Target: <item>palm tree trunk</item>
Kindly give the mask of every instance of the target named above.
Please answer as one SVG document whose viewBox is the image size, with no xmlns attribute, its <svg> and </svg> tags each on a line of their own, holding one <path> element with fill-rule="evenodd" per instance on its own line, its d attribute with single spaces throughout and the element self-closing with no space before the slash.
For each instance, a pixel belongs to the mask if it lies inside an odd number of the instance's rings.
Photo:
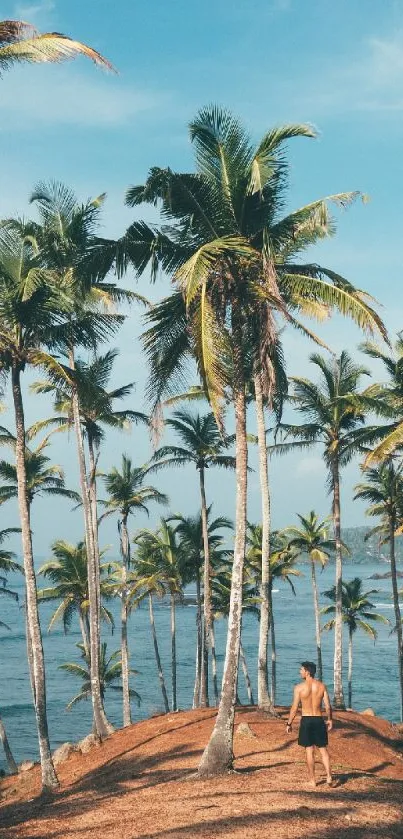
<svg viewBox="0 0 403 839">
<path fill-rule="evenodd" d="M 197 605 L 196 614 L 196 668 L 194 689 L 193 696 L 193 709 L 200 707 L 201 668 L 202 664 L 202 614 L 201 591 L 200 571 L 199 567 L 196 567 L 196 601 Z"/>
<path fill-rule="evenodd" d="M 353 661 L 353 633 L 351 627 L 349 627 L 348 653 L 348 709 L 352 709 L 352 683 Z"/>
<path fill-rule="evenodd" d="M 160 658 L 157 638 L 155 624 L 152 596 L 153 595 L 149 594 L 149 612 L 152 635 L 157 667 L 162 693 L 164 704 L 165 712 L 169 713 L 169 705 L 167 692 Z"/>
<path fill-rule="evenodd" d="M 122 675 L 123 718 L 123 727 L 131 725 L 130 691 L 129 680 L 129 656 L 127 626 L 128 613 L 127 600 L 127 594 L 125 586 L 127 579 L 127 574 L 130 562 L 130 545 L 127 527 L 127 516 L 124 516 L 121 523 L 120 530 L 122 561 L 123 565 L 122 572 L 123 570 L 121 608 L 121 653 Z"/>
<path fill-rule="evenodd" d="M 90 651 L 91 693 L 94 721 L 97 733 L 101 740 L 113 732 L 113 727 L 108 721 L 104 709 L 101 692 L 99 673 L 100 645 L 99 633 L 97 579 L 98 579 L 94 546 L 94 530 L 92 518 L 90 495 L 87 480 L 85 456 L 80 417 L 78 394 L 74 388 L 72 396 L 73 418 L 76 437 L 79 467 L 80 485 L 84 515 L 85 533 L 87 553 L 88 573 Z"/>
<path fill-rule="evenodd" d="M 9 770 L 11 775 L 18 773 L 18 767 L 12 753 L 9 743 L 4 724 L 0 717 L 0 737 L 3 747 Z"/>
<path fill-rule="evenodd" d="M 97 497 L 96 472 L 96 461 L 92 437 L 88 436 L 89 467 L 90 473 L 88 483 L 88 487 L 91 509 L 91 514 L 93 533 L 94 559 L 96 576 L 97 609 L 98 631 L 98 635 L 100 639 L 101 610 L 100 575 L 100 557 L 98 533 L 98 520 Z"/>
<path fill-rule="evenodd" d="M 90 645 L 88 625 L 80 605 L 78 608 L 78 613 L 80 629 L 82 636 L 83 644 L 87 660 L 89 661 L 90 657 L 89 651 L 90 649 Z"/>
<path fill-rule="evenodd" d="M 312 583 L 314 604 L 315 622 L 316 643 L 317 651 L 317 668 L 319 680 L 322 680 L 323 671 L 322 670 L 321 634 L 319 607 L 318 593 L 314 561 L 311 558 L 311 567 Z"/>
<path fill-rule="evenodd" d="M 221 696 L 216 722 L 208 744 L 204 752 L 198 769 L 200 776 L 212 776 L 222 774 L 231 768 L 233 763 L 233 735 L 242 612 L 242 590 L 246 535 L 247 491 L 247 464 L 248 458 L 246 428 L 245 390 L 242 351 L 242 336 L 239 324 L 233 314 L 234 360 L 234 396 L 236 439 L 236 512 L 234 550 L 226 650 Z"/>
<path fill-rule="evenodd" d="M 400 719 L 403 723 L 403 658 L 402 617 L 399 603 L 398 584 L 396 567 L 395 544 L 395 538 L 396 522 L 393 513 L 389 518 L 390 561 L 391 569 L 391 575 L 393 598 L 398 646 L 398 666 L 400 694 Z"/>
<path fill-rule="evenodd" d="M 272 601 L 272 582 L 269 588 L 270 628 L 271 652 L 271 700 L 274 707 L 276 700 L 276 647 L 275 628 L 274 615 Z"/>
<path fill-rule="evenodd" d="M 26 641 L 28 666 L 30 680 L 30 684 L 33 697 L 35 704 L 36 700 L 34 673 L 33 657 L 32 646 L 28 618 L 27 610 L 25 607 Z"/>
<path fill-rule="evenodd" d="M 242 641 L 240 643 L 240 658 L 243 672 L 245 680 L 246 687 L 249 703 L 249 705 L 254 705 L 254 701 L 251 682 L 250 679 L 247 665 L 245 653 L 243 648 Z"/>
<path fill-rule="evenodd" d="M 274 707 L 269 696 L 268 671 L 269 603 L 270 561 L 270 522 L 271 518 L 267 452 L 263 395 L 260 376 L 258 373 L 254 378 L 256 415 L 258 436 L 259 468 L 262 514 L 262 558 L 260 594 L 261 601 L 260 606 L 259 640 L 258 653 L 258 707 L 271 715 L 275 715 Z"/>
<path fill-rule="evenodd" d="M 177 678 L 176 647 L 176 625 L 175 602 L 174 594 L 172 592 L 170 597 L 171 605 L 170 603 L 171 621 L 171 657 L 172 679 L 172 711 L 177 711 Z"/>
<path fill-rule="evenodd" d="M 19 366 L 15 363 L 12 368 L 12 389 L 16 428 L 16 464 L 18 487 L 18 503 L 21 527 L 26 593 L 26 607 L 27 611 L 28 635 L 32 658 L 32 670 L 34 690 L 34 704 L 39 744 L 42 778 L 43 788 L 53 788 L 59 785 L 53 764 L 49 742 L 47 718 L 45 669 L 42 640 L 37 598 L 37 591 L 33 555 L 29 505 L 26 488 L 27 484 L 25 457 L 25 425 Z"/>
<path fill-rule="evenodd" d="M 335 543 L 335 587 L 336 591 L 335 614 L 334 683 L 334 708 L 341 710 L 345 710 L 345 703 L 343 691 L 342 670 L 343 648 L 343 627 L 342 604 L 342 555 L 341 534 L 340 511 L 340 484 L 339 467 L 337 455 L 335 453 L 332 465 L 333 505 L 333 516 Z"/>
<path fill-rule="evenodd" d="M 212 671 L 213 687 L 215 702 L 216 707 L 219 702 L 218 682 L 217 677 L 217 663 L 216 652 L 215 637 L 214 618 L 212 617 L 210 629 L 211 644 L 212 664 Z"/>
<path fill-rule="evenodd" d="M 211 603 L 210 580 L 210 557 L 208 531 L 207 506 L 205 491 L 205 479 L 204 466 L 200 466 L 199 472 L 201 503 L 201 513 L 203 540 L 204 570 L 203 585 L 204 593 L 204 609 L 202 659 L 201 690 L 200 707 L 209 707 L 208 686 L 208 653 L 211 646 L 210 628 L 211 626 Z"/>
</svg>

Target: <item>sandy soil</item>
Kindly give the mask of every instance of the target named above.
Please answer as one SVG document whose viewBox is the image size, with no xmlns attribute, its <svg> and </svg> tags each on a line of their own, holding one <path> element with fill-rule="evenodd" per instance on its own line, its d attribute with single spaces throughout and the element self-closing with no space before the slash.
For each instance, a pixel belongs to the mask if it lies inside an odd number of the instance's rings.
<svg viewBox="0 0 403 839">
<path fill-rule="evenodd" d="M 74 754 L 58 768 L 62 788 L 49 800 L 39 798 L 39 772 L 37 767 L 15 778 L 0 781 L 0 839 L 153 839 L 187 839 L 193 837 L 252 839 L 257 837 L 321 839 L 394 839 L 403 835 L 403 734 L 386 721 L 352 712 L 337 714 L 334 732 L 331 736 L 331 755 L 338 786 L 331 790 L 325 785 L 322 765 L 317 766 L 318 786 L 316 792 L 307 788 L 303 751 L 296 743 L 297 725 L 290 737 L 285 735 L 284 720 L 269 720 L 255 710 L 243 709 L 237 713 L 236 723 L 247 722 L 254 735 L 237 734 L 235 738 L 236 771 L 220 779 L 200 781 L 194 776 L 198 761 L 213 725 L 215 711 L 209 709 L 156 717 L 117 732 L 101 746 L 93 748 L 87 755 Z"/>
</svg>

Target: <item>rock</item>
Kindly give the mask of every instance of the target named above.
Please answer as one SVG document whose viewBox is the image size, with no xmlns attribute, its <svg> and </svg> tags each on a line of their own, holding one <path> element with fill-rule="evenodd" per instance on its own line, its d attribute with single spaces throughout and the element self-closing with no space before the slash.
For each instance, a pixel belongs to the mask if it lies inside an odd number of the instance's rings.
<svg viewBox="0 0 403 839">
<path fill-rule="evenodd" d="M 34 764 L 35 765 L 33 761 L 26 760 L 21 763 L 18 768 L 18 771 L 21 773 L 28 771 L 29 771 L 34 768 Z"/>
<path fill-rule="evenodd" d="M 56 766 L 68 759 L 73 752 L 77 751 L 77 747 L 70 743 L 66 742 L 57 748 L 53 753 L 53 762 L 55 766 Z"/>
<path fill-rule="evenodd" d="M 361 712 L 359 712 L 363 715 L 374 717 L 376 716 L 376 715 L 372 708 L 368 708 Z"/>
<path fill-rule="evenodd" d="M 246 736 L 247 737 L 252 738 L 256 738 L 256 735 L 250 727 L 248 723 L 240 723 L 237 728 L 236 731 L 236 735 Z"/>
<path fill-rule="evenodd" d="M 95 734 L 91 733 L 82 740 L 77 744 L 77 750 L 84 754 L 88 753 L 93 747 L 101 745 L 99 739 Z"/>
</svg>

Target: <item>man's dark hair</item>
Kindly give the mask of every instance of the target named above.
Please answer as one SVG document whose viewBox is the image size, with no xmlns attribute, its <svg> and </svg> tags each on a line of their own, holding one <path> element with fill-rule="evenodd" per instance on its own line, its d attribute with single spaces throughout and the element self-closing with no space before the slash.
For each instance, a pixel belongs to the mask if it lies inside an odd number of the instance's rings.
<svg viewBox="0 0 403 839">
<path fill-rule="evenodd" d="M 309 673 L 312 678 L 315 676 L 316 670 L 316 665 L 314 662 L 310 661 L 302 661 L 301 666 Z"/>
</svg>

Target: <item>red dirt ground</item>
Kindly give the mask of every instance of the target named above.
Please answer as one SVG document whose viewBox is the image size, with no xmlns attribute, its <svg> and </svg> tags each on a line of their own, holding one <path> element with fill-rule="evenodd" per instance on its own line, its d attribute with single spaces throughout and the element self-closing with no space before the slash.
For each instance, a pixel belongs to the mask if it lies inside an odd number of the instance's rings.
<svg viewBox="0 0 403 839">
<path fill-rule="evenodd" d="M 337 714 L 331 741 L 331 756 L 338 787 L 330 790 L 325 784 L 322 765 L 317 765 L 317 775 L 321 782 L 315 792 L 307 789 L 303 750 L 296 743 L 296 726 L 291 736 L 285 734 L 284 719 L 271 720 L 255 710 L 244 708 L 237 712 L 236 723 L 248 722 L 255 736 L 235 735 L 236 772 L 219 779 L 198 781 L 195 772 L 202 750 L 211 732 L 215 714 L 213 709 L 172 714 L 137 723 L 128 729 L 118 731 L 103 744 L 86 755 L 74 754 L 58 768 L 61 788 L 49 801 L 39 798 L 39 768 L 0 782 L 0 839 L 132 839 L 188 839 L 192 837 L 250 839 L 265 837 L 276 839 L 395 839 L 403 837 L 403 741 L 398 729 L 386 721 L 352 712 Z"/>
</svg>

